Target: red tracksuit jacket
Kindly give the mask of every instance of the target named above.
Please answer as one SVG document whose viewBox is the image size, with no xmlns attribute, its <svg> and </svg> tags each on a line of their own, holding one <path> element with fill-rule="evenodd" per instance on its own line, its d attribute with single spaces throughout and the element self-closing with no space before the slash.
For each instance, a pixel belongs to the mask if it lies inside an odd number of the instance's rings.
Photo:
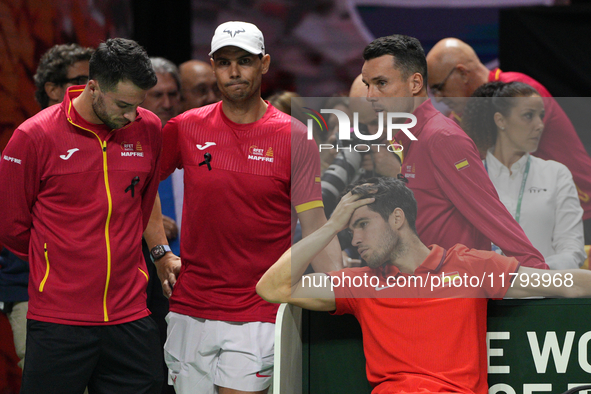
<svg viewBox="0 0 591 394">
<path fill-rule="evenodd" d="M 416 226 L 421 241 L 427 245 L 436 244 L 448 249 L 459 243 L 468 247 L 481 250 L 491 250 L 491 241 L 501 248 L 507 256 L 516 258 L 523 266 L 544 269 L 548 267 L 539 251 L 535 249 L 519 225 L 500 201 L 493 184 L 485 170 L 474 143 L 456 123 L 446 117 L 433 107 L 431 101 L 427 100 L 414 111 L 418 124 L 410 130 L 418 140 L 413 142 L 401 131 L 395 136 L 404 148 L 404 157 L 401 170 L 416 198 L 418 210 Z"/>
<path fill-rule="evenodd" d="M 107 126 L 90 124 L 79 116 L 70 102 L 82 92 L 83 87 L 77 86 L 69 89 L 62 104 L 45 109 L 19 126 L 3 152 L 0 162 L 0 182 L 3 190 L 0 206 L 0 242 L 22 257 L 28 258 L 30 267 L 28 318 L 48 322 L 79 325 L 116 324 L 135 320 L 148 315 L 145 291 L 148 278 L 141 249 L 142 234 L 148 222 L 157 190 L 161 144 L 161 121 L 152 113 L 139 107 L 135 122 L 121 129 L 111 131 Z"/>
</svg>

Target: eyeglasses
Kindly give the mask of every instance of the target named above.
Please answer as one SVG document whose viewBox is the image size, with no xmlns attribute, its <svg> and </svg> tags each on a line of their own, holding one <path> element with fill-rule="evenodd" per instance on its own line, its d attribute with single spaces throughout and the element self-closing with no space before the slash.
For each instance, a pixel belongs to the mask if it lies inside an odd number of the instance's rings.
<svg viewBox="0 0 591 394">
<path fill-rule="evenodd" d="M 452 70 L 449 73 L 444 79 L 442 82 L 430 86 L 431 93 L 434 95 L 440 95 L 443 91 L 445 87 L 446 82 L 457 68 L 457 66 L 454 66 Z"/>
<path fill-rule="evenodd" d="M 61 80 L 59 83 L 61 85 L 71 84 L 72 85 L 86 85 L 89 79 L 89 76 L 85 75 L 80 75 L 73 78 Z"/>
</svg>

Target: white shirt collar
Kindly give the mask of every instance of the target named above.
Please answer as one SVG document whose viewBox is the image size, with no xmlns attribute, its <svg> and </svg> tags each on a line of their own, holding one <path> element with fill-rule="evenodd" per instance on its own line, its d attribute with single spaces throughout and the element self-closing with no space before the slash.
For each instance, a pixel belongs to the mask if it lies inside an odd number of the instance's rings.
<svg viewBox="0 0 591 394">
<path fill-rule="evenodd" d="M 494 146 L 487 151 L 486 160 L 487 167 L 489 175 L 496 177 L 500 176 L 504 172 L 509 173 L 509 169 L 502 163 L 493 155 Z M 529 153 L 525 153 L 518 161 L 511 166 L 512 177 L 518 174 L 523 174 L 527 161 L 529 157 Z"/>
</svg>

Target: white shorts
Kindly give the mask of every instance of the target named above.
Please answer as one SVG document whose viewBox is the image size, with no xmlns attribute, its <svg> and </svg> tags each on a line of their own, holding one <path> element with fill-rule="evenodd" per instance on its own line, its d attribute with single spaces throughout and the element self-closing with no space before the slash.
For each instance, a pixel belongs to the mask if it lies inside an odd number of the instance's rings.
<svg viewBox="0 0 591 394">
<path fill-rule="evenodd" d="M 212 394 L 217 393 L 217 386 L 246 391 L 261 391 L 270 386 L 273 369 L 274 345 L 274 335 L 275 323 L 251 322 L 246 323 L 211 320 L 196 318 L 170 311 L 166 318 L 168 324 L 167 333 L 167 340 L 164 347 L 164 356 L 169 372 L 169 384 L 173 384 L 177 394 Z"/>
</svg>

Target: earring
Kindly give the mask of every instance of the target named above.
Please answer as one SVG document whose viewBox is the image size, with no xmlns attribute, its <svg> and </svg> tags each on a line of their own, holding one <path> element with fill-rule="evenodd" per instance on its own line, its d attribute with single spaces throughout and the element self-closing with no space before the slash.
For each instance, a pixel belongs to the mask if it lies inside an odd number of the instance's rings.
<svg viewBox="0 0 591 394">
<path fill-rule="evenodd" d="M 501 130 L 505 130 L 505 127 L 501 127 Z"/>
</svg>

